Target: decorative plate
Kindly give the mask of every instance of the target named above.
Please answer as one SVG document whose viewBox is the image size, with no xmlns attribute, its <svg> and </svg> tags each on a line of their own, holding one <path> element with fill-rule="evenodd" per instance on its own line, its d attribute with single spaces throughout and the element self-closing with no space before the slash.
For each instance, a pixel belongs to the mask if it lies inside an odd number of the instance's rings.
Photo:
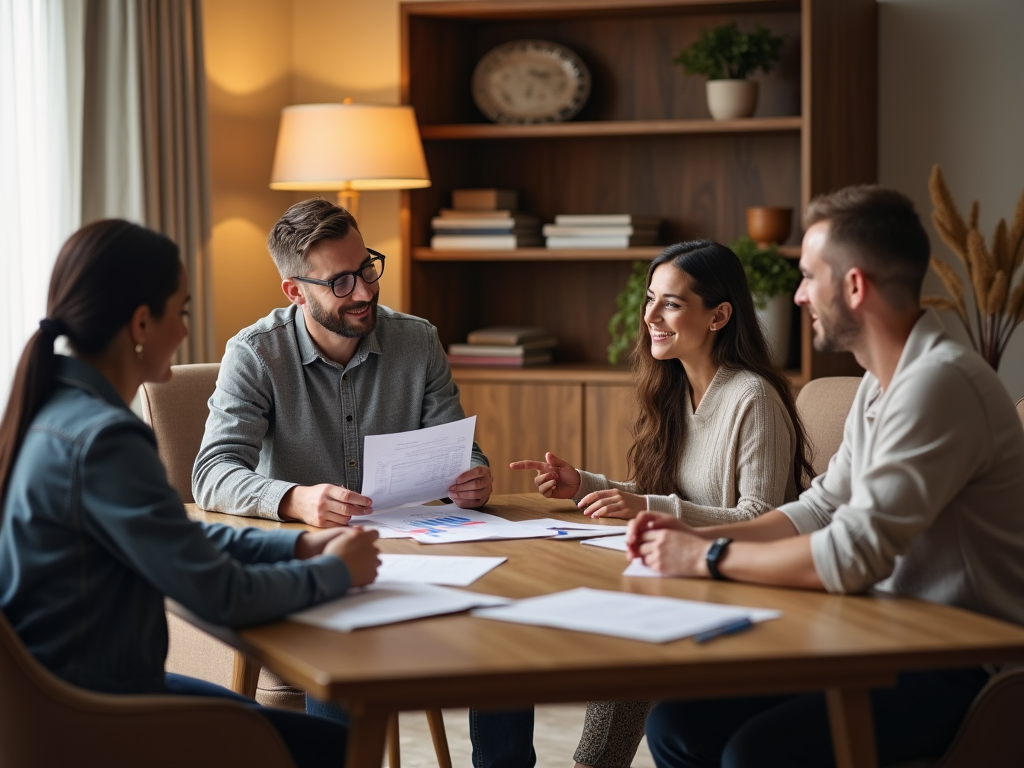
<svg viewBox="0 0 1024 768">
<path fill-rule="evenodd" d="M 477 107 L 494 122 L 523 124 L 565 121 L 576 115 L 585 104 L 591 89 L 591 77 L 586 65 L 574 52 L 559 44 L 541 40 L 519 40 L 503 44 L 491 50 L 478 63 L 472 76 L 472 94 Z"/>
</svg>

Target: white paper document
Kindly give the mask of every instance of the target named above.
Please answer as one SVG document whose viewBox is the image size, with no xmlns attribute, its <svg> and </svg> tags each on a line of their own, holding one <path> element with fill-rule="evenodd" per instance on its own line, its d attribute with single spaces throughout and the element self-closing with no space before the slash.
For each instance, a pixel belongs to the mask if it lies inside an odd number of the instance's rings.
<svg viewBox="0 0 1024 768">
<path fill-rule="evenodd" d="M 389 554 L 380 554 L 381 565 L 378 570 L 377 579 L 384 582 L 396 582 L 466 587 L 508 559 L 504 557 L 492 557 Z"/>
<path fill-rule="evenodd" d="M 470 469 L 476 416 L 458 421 L 407 432 L 364 437 L 364 467 L 362 493 L 372 499 L 375 509 L 383 511 L 409 504 L 417 504 L 448 496 L 449 488 L 458 476 Z"/>
<path fill-rule="evenodd" d="M 561 539 L 586 539 L 590 538 L 623 535 L 624 526 L 619 526 L 577 523 L 549 518 L 525 520 L 513 523 L 518 526 L 529 527 L 547 530 L 551 532 L 552 538 Z"/>
<path fill-rule="evenodd" d="M 759 620 L 779 617 L 781 612 L 660 597 L 582 588 L 523 600 L 500 607 L 473 610 L 472 615 L 484 618 L 601 634 L 656 643 L 671 641 L 720 627 L 727 622 L 744 618 Z"/>
<path fill-rule="evenodd" d="M 547 538 L 553 536 L 555 532 L 540 528 L 522 527 L 496 516 L 474 510 L 462 509 L 454 505 L 432 506 L 419 505 L 377 513 L 371 516 L 375 523 L 409 535 L 416 541 L 426 544 L 505 539 L 536 538 Z"/>
<path fill-rule="evenodd" d="M 626 534 L 620 536 L 581 541 L 581 544 L 625 552 L 627 551 Z"/>
<path fill-rule="evenodd" d="M 349 526 L 357 526 L 377 531 L 380 539 L 412 538 L 410 534 L 392 529 L 381 524 L 376 523 L 371 516 L 355 516 L 350 519 Z"/>
<path fill-rule="evenodd" d="M 426 617 L 463 611 L 478 606 L 496 606 L 508 603 L 509 599 L 432 585 L 381 581 L 351 592 L 343 597 L 291 615 L 291 620 L 337 631 L 348 631 Z"/>
</svg>

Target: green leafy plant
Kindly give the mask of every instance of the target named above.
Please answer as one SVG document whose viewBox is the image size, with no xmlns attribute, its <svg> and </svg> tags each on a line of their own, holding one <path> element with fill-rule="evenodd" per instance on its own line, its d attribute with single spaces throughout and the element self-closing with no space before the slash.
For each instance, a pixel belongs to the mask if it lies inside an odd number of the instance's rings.
<svg viewBox="0 0 1024 768">
<path fill-rule="evenodd" d="M 625 286 L 616 298 L 617 310 L 610 319 L 608 327 L 612 340 L 607 348 L 609 364 L 618 364 L 620 357 L 630 349 L 636 338 L 641 315 L 646 300 L 646 280 L 649 262 L 633 261 L 632 270 Z"/>
<path fill-rule="evenodd" d="M 711 80 L 728 79 L 742 79 L 759 69 L 767 73 L 779 59 L 784 40 L 760 24 L 750 34 L 740 31 L 735 21 L 715 28 L 702 30 L 697 40 L 674 57 L 672 63 L 681 65 L 688 74 L 705 75 Z"/>
<path fill-rule="evenodd" d="M 794 291 L 800 281 L 800 273 L 790 260 L 781 255 L 773 243 L 764 249 L 747 236 L 743 236 L 734 242 L 731 247 L 743 266 L 748 284 L 758 309 L 765 309 L 769 300 L 775 296 Z"/>
</svg>

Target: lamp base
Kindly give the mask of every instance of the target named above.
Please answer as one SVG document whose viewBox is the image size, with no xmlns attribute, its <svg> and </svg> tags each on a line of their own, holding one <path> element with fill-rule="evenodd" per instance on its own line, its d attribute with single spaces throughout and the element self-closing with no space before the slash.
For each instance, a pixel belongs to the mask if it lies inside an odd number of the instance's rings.
<svg viewBox="0 0 1024 768">
<path fill-rule="evenodd" d="M 358 223 L 359 218 L 359 205 L 360 191 L 353 189 L 342 189 L 337 192 L 337 204 L 348 211 Z"/>
</svg>

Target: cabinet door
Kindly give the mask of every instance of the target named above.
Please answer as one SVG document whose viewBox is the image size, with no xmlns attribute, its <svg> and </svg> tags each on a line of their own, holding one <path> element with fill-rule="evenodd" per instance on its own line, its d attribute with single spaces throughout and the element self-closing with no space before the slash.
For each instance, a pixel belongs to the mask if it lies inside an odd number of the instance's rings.
<svg viewBox="0 0 1024 768">
<path fill-rule="evenodd" d="M 606 475 L 609 479 L 628 480 L 627 461 L 627 452 L 632 444 L 631 430 L 636 417 L 636 401 L 634 388 L 630 385 L 610 385 L 588 384 L 584 386 L 585 394 L 585 412 L 584 469 Z"/>
<path fill-rule="evenodd" d="M 533 472 L 509 470 L 508 466 L 511 461 L 522 459 L 543 459 L 545 451 L 550 451 L 576 466 L 580 466 L 583 458 L 582 434 L 583 404 L 583 387 L 579 384 L 520 383 L 464 383 L 460 385 L 462 404 L 467 416 L 477 415 L 476 441 L 489 460 L 494 480 L 494 494 L 536 492 Z"/>
</svg>

